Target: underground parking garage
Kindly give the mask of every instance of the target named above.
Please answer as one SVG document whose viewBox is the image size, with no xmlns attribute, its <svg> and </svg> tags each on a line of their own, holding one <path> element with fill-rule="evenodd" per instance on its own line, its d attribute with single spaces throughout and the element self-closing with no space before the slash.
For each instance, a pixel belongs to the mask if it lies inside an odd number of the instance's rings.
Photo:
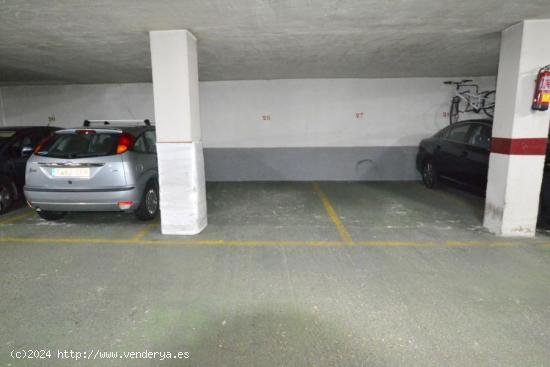
<svg viewBox="0 0 550 367">
<path fill-rule="evenodd" d="M 148 366 L 550 366 L 550 234 L 550 183 L 545 166 L 550 115 L 550 45 L 543 40 L 550 31 L 550 12 L 542 2 L 482 1 L 457 2 L 420 0 L 412 4 L 375 1 L 268 2 L 239 0 L 231 2 L 54 2 L 4 1 L 0 7 L 0 365 L 65 365 Z"/>
</svg>

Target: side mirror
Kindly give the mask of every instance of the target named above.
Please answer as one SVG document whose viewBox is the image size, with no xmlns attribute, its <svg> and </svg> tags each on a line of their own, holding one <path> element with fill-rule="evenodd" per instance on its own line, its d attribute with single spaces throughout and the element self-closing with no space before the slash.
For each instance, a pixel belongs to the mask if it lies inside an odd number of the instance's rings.
<svg viewBox="0 0 550 367">
<path fill-rule="evenodd" d="M 34 148 L 31 146 L 24 146 L 21 150 L 21 156 L 22 158 L 26 158 L 32 155 Z"/>
</svg>

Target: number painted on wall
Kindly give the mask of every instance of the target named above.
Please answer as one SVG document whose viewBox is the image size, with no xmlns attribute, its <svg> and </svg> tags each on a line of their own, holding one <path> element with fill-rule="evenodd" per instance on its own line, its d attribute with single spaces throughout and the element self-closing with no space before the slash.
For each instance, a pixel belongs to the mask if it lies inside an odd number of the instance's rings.
<svg viewBox="0 0 550 367">
<path fill-rule="evenodd" d="M 271 116 L 269 115 L 262 115 L 262 117 L 261 117 L 263 121 L 269 121 L 271 120 Z"/>
<path fill-rule="evenodd" d="M 363 119 L 364 117 L 364 112 L 358 112 L 355 114 L 356 118 L 357 119 Z"/>
</svg>

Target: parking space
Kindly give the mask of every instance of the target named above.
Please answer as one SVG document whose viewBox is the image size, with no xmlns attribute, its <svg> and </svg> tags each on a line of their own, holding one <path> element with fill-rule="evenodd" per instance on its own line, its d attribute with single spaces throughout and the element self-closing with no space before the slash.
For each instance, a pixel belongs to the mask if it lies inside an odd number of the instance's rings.
<svg viewBox="0 0 550 367">
<path fill-rule="evenodd" d="M 0 221 L 1 231 L 0 240 L 5 242 L 129 244 L 272 246 L 413 246 L 421 247 L 432 246 L 503 246 L 543 244 L 549 239 L 543 230 L 536 239 L 520 241 L 495 237 L 482 228 L 483 198 L 450 188 L 436 191 L 428 190 L 416 182 L 388 183 L 305 183 L 212 183 L 208 184 L 209 225 L 201 234 L 194 236 L 163 236 L 160 232 L 160 221 L 138 222 L 132 215 L 124 213 L 72 213 L 60 221 L 44 221 L 27 208 L 15 210 Z"/>
<path fill-rule="evenodd" d="M 439 190 L 427 190 L 420 182 L 379 182 L 377 183 L 324 183 L 322 186 L 355 242 L 383 241 L 390 242 L 404 242 L 422 244 L 431 243 L 444 244 L 452 242 L 462 242 L 469 243 L 478 242 L 493 243 L 500 242 L 498 238 L 488 233 L 482 226 L 484 203 L 483 198 L 447 186 Z"/>
<path fill-rule="evenodd" d="M 190 237 L 161 236 L 158 222 L 140 223 L 130 215 L 107 213 L 72 214 L 56 224 L 43 221 L 27 209 L 20 209 L 1 219 L 0 269 L 2 301 L 0 306 L 3 328 L 13 331 L 0 346 L 0 365 L 10 365 L 9 351 L 31 345 L 54 349 L 117 351 L 149 350 L 191 353 L 187 366 L 227 366 L 260 365 L 270 356 L 269 365 L 432 366 L 495 365 L 544 365 L 549 359 L 547 330 L 550 326 L 549 300 L 550 252 L 548 237 L 542 232 L 536 240 L 504 241 L 479 229 L 482 199 L 451 190 L 431 192 L 416 183 L 215 183 L 208 186 L 210 225 L 201 235 Z M 111 366 L 128 366 L 130 361 L 120 359 L 107 361 Z M 165 361 L 165 365 L 181 366 L 181 361 Z"/>
</svg>

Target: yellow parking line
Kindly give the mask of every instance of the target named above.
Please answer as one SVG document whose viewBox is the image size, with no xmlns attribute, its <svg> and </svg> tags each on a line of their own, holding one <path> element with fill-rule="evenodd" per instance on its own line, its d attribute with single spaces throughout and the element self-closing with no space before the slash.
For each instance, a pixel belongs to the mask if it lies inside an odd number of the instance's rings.
<svg viewBox="0 0 550 367">
<path fill-rule="evenodd" d="M 155 228 L 159 226 L 159 223 L 151 223 L 147 225 L 134 236 L 132 240 L 137 241 L 141 240 Z"/>
<path fill-rule="evenodd" d="M 361 242 L 354 242 L 353 245 L 361 247 L 442 247 L 445 245 L 431 242 L 417 243 L 419 242 L 395 241 L 363 241 Z"/>
<path fill-rule="evenodd" d="M 504 248 L 521 247 L 526 245 L 519 242 L 451 242 L 451 241 L 439 243 L 435 242 L 379 241 L 348 242 L 334 241 L 271 241 L 261 240 L 257 241 L 253 240 L 210 240 L 188 239 L 165 239 L 147 240 L 125 239 L 81 238 L 49 238 L 27 237 L 0 237 L 0 243 L 52 244 L 94 244 L 117 245 L 150 245 L 213 246 L 256 247 L 288 246 L 291 247 L 358 247 L 403 248 L 488 248 L 500 247 Z M 543 248 L 550 247 L 550 244 L 534 244 L 534 246 Z"/>
<path fill-rule="evenodd" d="M 439 248 L 462 248 L 481 247 L 485 248 L 502 247 L 516 247 L 525 246 L 525 244 L 510 242 L 477 242 L 455 241 L 450 241 L 438 243 L 439 242 L 424 242 L 390 241 L 367 241 L 365 242 L 354 242 L 352 245 L 364 247 L 401 247 L 430 248 L 438 247 Z"/>
<path fill-rule="evenodd" d="M 231 246 L 246 246 L 250 247 L 271 246 L 302 246 L 319 247 L 340 246 L 344 243 L 336 241 L 285 241 L 258 241 L 248 240 L 244 241 L 210 240 L 179 239 L 169 240 L 165 239 L 157 240 L 116 239 L 88 238 L 47 238 L 25 237 L 0 237 L 0 243 L 56 244 L 117 244 L 140 245 L 196 245 Z"/>
<path fill-rule="evenodd" d="M 0 221 L 0 225 L 11 224 L 15 223 L 22 220 L 26 219 L 34 215 L 36 213 L 33 211 L 29 211 L 22 214 L 8 218 L 4 219 L 5 220 Z"/>
<path fill-rule="evenodd" d="M 471 242 L 453 241 L 449 241 L 445 243 L 447 247 L 515 247 L 520 246 L 522 245 L 517 243 L 511 242 Z"/>
<path fill-rule="evenodd" d="M 334 224 L 343 242 L 349 244 L 354 243 L 351 236 L 346 228 L 339 218 L 330 201 L 326 195 L 321 189 L 317 182 L 313 183 L 314 190 L 318 195 L 328 215 Z"/>
</svg>

